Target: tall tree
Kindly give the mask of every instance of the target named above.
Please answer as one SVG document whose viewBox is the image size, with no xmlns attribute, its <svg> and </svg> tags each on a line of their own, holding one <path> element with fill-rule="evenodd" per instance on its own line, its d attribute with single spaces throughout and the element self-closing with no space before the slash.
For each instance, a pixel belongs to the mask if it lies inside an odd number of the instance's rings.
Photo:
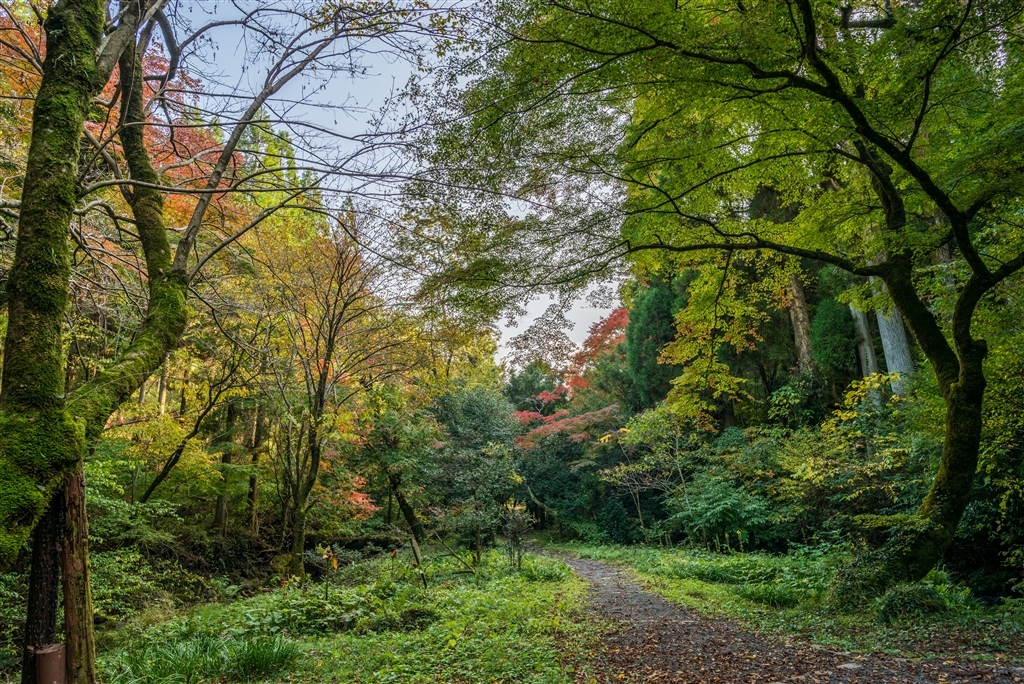
<svg viewBox="0 0 1024 684">
<path fill-rule="evenodd" d="M 66 488 L 66 531 L 62 550 L 69 675 L 74 682 L 91 682 L 95 675 L 82 460 L 86 447 L 100 435 L 110 415 L 158 369 L 185 329 L 189 286 L 206 262 L 280 206 L 264 209 L 236 234 L 209 238 L 202 230 L 209 209 L 220 210 L 220 197 L 252 188 L 252 177 L 235 177 L 232 168 L 240 138 L 258 112 L 291 80 L 317 62 L 329 73 L 331 59 L 352 68 L 351 58 L 374 36 L 387 35 L 393 47 L 411 15 L 390 4 L 326 8 L 320 16 L 299 20 L 289 7 L 268 2 L 231 20 L 211 22 L 180 42 L 166 11 L 188 12 L 187 6 L 168 9 L 164 0 L 122 0 L 114 10 L 108 0 L 60 0 L 48 7 L 44 26 L 46 51 L 32 49 L 19 53 L 38 71 L 39 85 L 32 102 L 33 122 L 19 201 L 6 207 L 17 207 L 18 235 L 5 293 L 8 314 L 0 406 L 0 567 L 10 563 L 58 490 Z M 142 293 L 131 340 L 69 387 L 63 327 L 72 301 L 72 243 L 96 260 L 119 260 L 104 245 L 131 242 L 140 254 L 124 271 Z M 222 111 L 226 134 L 221 144 L 197 154 L 181 143 L 195 130 L 196 101 L 178 79 L 183 47 L 201 41 L 211 31 L 228 26 L 265 35 L 270 25 L 285 16 L 293 35 L 286 37 L 277 25 L 271 30 L 282 39 L 267 61 L 266 79 L 254 93 L 235 91 Z M 164 195 L 195 195 L 173 251 L 166 225 Z M 152 120 L 158 103 L 164 114 L 166 178 L 154 164 Z M 106 217 L 116 239 L 96 245 L 72 219 Z M 154 31 L 161 32 L 167 56 L 164 73 L 142 76 Z M 41 610 L 52 623 L 56 616 L 47 603 L 30 604 L 30 623 Z M 327 50 L 344 35 L 360 37 L 339 54 Z M 189 122 L 173 113 L 184 102 Z M 327 170 L 319 165 L 310 180 Z M 82 154 L 83 139 L 93 150 Z M 110 82 L 116 66 L 119 79 Z"/>
<path fill-rule="evenodd" d="M 284 244 L 275 244 L 260 236 L 263 258 L 260 265 L 267 277 L 260 294 L 266 299 L 265 310 L 278 312 L 283 336 L 281 357 L 274 359 L 272 395 L 283 408 L 275 439 L 275 456 L 280 464 L 290 530 L 290 572 L 295 576 L 304 576 L 303 560 L 307 516 L 316 499 L 310 498 L 318 481 L 331 433 L 337 431 L 337 422 L 348 401 L 376 381 L 390 375 L 397 366 L 389 352 L 402 344 L 402 338 L 389 316 L 384 301 L 375 290 L 377 272 L 346 231 L 330 232 L 326 225 L 304 225 L 286 224 L 284 232 L 271 238 Z"/>
<path fill-rule="evenodd" d="M 460 200 L 445 196 L 446 205 L 491 216 L 485 225 L 453 231 L 453 272 L 474 274 L 466 283 L 505 301 L 530 284 L 564 290 L 568 283 L 583 283 L 627 257 L 641 264 L 701 251 L 771 251 L 836 266 L 856 275 L 880 278 L 935 373 L 946 407 L 943 458 L 914 525 L 899 527 L 877 560 L 888 578 L 920 578 L 947 549 L 969 500 L 977 464 L 984 396 L 986 343 L 971 332 L 978 303 L 1024 268 L 1024 238 L 1011 217 L 1018 211 L 1024 170 L 1012 152 L 1022 141 L 1018 100 L 1024 85 L 1021 7 L 1012 0 L 886 4 L 858 2 L 845 9 L 825 0 L 735 4 L 618 1 L 496 2 L 489 6 L 481 32 L 482 58 L 456 64 L 461 81 L 444 81 L 455 89 L 470 81 L 462 100 L 474 113 L 431 138 L 424 181 L 409 188 L 414 200 L 458 185 Z M 931 310 L 921 284 L 936 248 L 953 240 L 963 275 L 956 281 L 954 311 L 948 324 Z M 767 184 L 801 210 L 790 222 L 778 223 L 750 217 L 750 200 Z M 498 199 L 511 197 L 538 205 L 529 216 L 492 220 Z M 466 259 L 462 239 L 489 246 L 485 254 Z"/>
</svg>

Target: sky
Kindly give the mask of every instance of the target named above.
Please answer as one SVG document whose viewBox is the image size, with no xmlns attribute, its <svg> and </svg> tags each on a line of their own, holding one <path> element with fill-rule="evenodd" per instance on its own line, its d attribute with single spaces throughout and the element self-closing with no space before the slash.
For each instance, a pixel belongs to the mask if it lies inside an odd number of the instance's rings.
<svg viewBox="0 0 1024 684">
<path fill-rule="evenodd" d="M 278 101 L 306 100 L 289 115 L 298 115 L 316 126 L 345 136 L 354 137 L 368 130 L 370 120 L 393 94 L 405 86 L 414 70 L 411 64 L 379 51 L 364 53 L 362 65 L 365 69 L 357 78 L 337 73 L 326 81 L 322 73 L 299 77 L 286 86 L 278 96 Z M 215 39 L 199 48 L 207 63 L 191 68 L 203 70 L 198 75 L 214 90 L 222 92 L 236 87 L 255 90 L 261 85 L 267 67 L 254 56 L 262 49 L 260 43 L 234 28 L 220 28 L 210 35 Z M 181 0 L 182 15 L 196 27 L 209 22 L 238 17 L 244 8 L 273 5 L 273 2 L 204 0 Z M 596 308 L 582 298 L 565 315 L 574 324 L 572 329 L 564 331 L 578 345 L 586 339 L 590 325 L 610 314 L 611 308 Z M 527 313 L 510 328 L 504 320 L 499 321 L 499 358 L 505 355 L 508 341 L 531 324 L 553 301 L 546 296 L 539 296 L 526 306 Z M 318 136 L 325 148 L 335 145 L 340 155 L 348 144 L 325 133 Z M 292 10 L 304 4 L 300 1 L 280 5 Z"/>
</svg>

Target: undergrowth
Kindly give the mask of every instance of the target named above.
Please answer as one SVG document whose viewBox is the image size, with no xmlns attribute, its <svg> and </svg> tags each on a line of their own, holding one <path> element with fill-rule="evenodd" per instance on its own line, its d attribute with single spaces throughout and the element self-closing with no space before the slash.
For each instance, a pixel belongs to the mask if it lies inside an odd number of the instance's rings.
<svg viewBox="0 0 1024 684">
<path fill-rule="evenodd" d="M 212 681 L 278 681 L 285 677 L 292 682 L 342 681 L 355 683 L 416 682 L 523 682 L 557 684 L 571 681 L 572 661 L 589 649 L 598 628 L 576 618 L 583 605 L 586 586 L 558 561 L 527 554 L 520 570 L 514 570 L 497 551 L 486 554 L 473 573 L 457 559 L 441 557 L 426 565 L 429 586 L 425 591 L 407 559 L 386 557 L 342 568 L 328 583 L 285 582 L 274 590 L 228 602 L 206 604 L 180 614 L 142 613 L 107 638 L 100 662 L 106 680 L 114 684 L 189 684 Z"/>
</svg>

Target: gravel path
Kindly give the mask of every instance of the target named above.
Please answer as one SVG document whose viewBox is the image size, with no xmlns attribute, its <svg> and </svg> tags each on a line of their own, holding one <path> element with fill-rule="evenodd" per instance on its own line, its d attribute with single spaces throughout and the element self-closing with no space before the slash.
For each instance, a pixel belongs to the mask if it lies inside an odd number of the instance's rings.
<svg viewBox="0 0 1024 684">
<path fill-rule="evenodd" d="M 617 628 L 607 637 L 604 650 L 592 664 L 599 683 L 609 682 L 701 684 L 754 682 L 763 683 L 846 684 L 991 682 L 998 684 L 1024 682 L 1024 668 L 989 665 L 983 663 L 934 660 L 912 662 L 885 656 L 852 656 L 800 645 L 795 645 L 754 634 L 726 621 L 706 619 L 690 609 L 669 602 L 646 591 L 622 571 L 606 563 L 562 555 L 562 559 L 591 586 L 591 609 L 598 617 L 617 623 Z"/>
</svg>

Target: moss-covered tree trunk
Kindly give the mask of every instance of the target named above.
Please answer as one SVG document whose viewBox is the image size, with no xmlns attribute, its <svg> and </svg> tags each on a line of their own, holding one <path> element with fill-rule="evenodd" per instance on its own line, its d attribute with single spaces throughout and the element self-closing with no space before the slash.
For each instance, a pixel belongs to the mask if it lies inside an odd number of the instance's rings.
<svg viewBox="0 0 1024 684">
<path fill-rule="evenodd" d="M 98 92 L 96 58 L 104 24 L 104 4 L 98 0 L 63 0 L 49 9 L 46 21 L 46 52 L 41 83 L 36 98 L 19 221 L 15 257 L 7 285 L 8 317 L 0 406 L 0 567 L 11 562 L 84 450 L 83 427 L 65 408 L 65 356 L 62 342 L 63 324 L 68 307 L 71 266 L 69 231 L 77 200 L 76 180 L 81 130 L 92 97 Z"/>
<path fill-rule="evenodd" d="M 984 341 L 974 339 L 971 333 L 971 321 L 978 302 L 991 285 L 984 277 L 973 276 L 960 293 L 953 319 L 951 345 L 935 316 L 920 299 L 913 284 L 912 256 L 908 254 L 891 258 L 883 278 L 897 307 L 933 368 L 945 403 L 945 423 L 943 449 L 938 471 L 928 493 L 918 511 L 918 525 L 897 531 L 881 553 L 890 579 L 919 580 L 939 561 L 955 536 L 958 525 L 969 502 L 977 468 L 982 426 L 982 407 L 986 384 L 982 364 L 988 349 Z"/>
</svg>

